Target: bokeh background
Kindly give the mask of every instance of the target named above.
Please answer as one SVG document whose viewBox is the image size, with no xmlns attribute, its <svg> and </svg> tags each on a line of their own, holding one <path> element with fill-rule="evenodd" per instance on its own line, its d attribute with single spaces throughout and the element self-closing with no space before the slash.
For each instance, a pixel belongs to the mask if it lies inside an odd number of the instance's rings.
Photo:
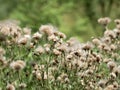
<svg viewBox="0 0 120 90">
<path fill-rule="evenodd" d="M 27 27 L 25 26 L 32 28 L 33 31 L 37 31 L 40 26 L 40 25 L 47 24 L 51 24 L 57 27 L 58 29 L 66 34 L 68 38 L 72 36 L 74 36 L 78 38 L 81 42 L 87 41 L 91 39 L 91 37 L 96 37 L 100 36 L 103 30 L 97 22 L 97 19 L 101 17 L 111 17 L 112 19 L 119 18 L 120 16 L 120 0 L 0 0 L 0 20 L 13 19 L 18 20 L 22 23 L 19 24 L 23 27 Z M 110 27 L 114 26 L 114 24 L 111 24 Z"/>
</svg>

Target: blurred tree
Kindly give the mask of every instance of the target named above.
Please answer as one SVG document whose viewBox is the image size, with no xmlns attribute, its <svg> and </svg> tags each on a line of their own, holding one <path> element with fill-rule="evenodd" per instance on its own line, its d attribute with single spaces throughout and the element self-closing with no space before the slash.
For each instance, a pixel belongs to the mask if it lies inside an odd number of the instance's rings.
<svg viewBox="0 0 120 90">
<path fill-rule="evenodd" d="M 33 28 L 33 30 L 37 30 L 41 24 L 51 24 L 59 28 L 60 28 L 60 30 L 66 33 L 69 37 L 72 36 L 76 36 L 80 37 L 80 41 L 85 40 L 89 40 L 91 36 L 100 36 L 102 32 L 102 29 L 100 32 L 99 29 L 100 29 L 97 23 L 97 20 L 98 18 L 106 16 L 114 18 L 119 18 L 120 14 L 119 10 L 120 4 L 120 0 L 0 0 L 0 12 L 1 14 L 0 19 L 7 19 L 6 17 L 19 20 L 21 21 L 21 25 L 24 26 L 28 25 L 26 26 Z M 81 38 L 82 37 L 82 39 Z"/>
<path fill-rule="evenodd" d="M 15 10 L 10 14 L 10 18 L 11 17 L 15 19 L 18 19 L 22 21 L 22 26 L 25 26 L 26 25 L 35 29 L 39 27 L 42 24 L 52 24 L 56 26 L 57 26 L 61 23 L 59 23 L 59 19 L 60 11 L 58 11 L 57 4 L 56 5 L 56 0 L 20 0 L 19 3 L 19 4 Z"/>
<path fill-rule="evenodd" d="M 18 0 L 12 0 L 14 1 L 8 0 L 0 0 L 0 19 L 5 19 L 9 18 L 9 14 L 15 9 L 16 9 L 16 8 L 18 4 Z"/>
</svg>

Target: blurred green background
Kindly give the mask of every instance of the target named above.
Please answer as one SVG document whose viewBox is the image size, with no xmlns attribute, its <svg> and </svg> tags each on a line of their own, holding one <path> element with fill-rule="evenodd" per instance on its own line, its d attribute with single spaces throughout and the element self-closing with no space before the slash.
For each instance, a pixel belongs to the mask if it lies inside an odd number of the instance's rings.
<svg viewBox="0 0 120 90">
<path fill-rule="evenodd" d="M 98 18 L 103 17 L 105 16 L 110 17 L 113 19 L 118 18 L 120 17 L 120 10 L 119 12 L 120 4 L 120 0 L 0 0 L 0 20 L 11 19 L 19 20 L 22 23 L 20 24 L 23 28 L 23 26 L 31 27 L 33 29 L 31 30 L 37 31 L 41 24 L 51 24 L 57 27 L 58 29 L 66 34 L 68 38 L 72 36 L 78 37 L 81 42 L 87 41 L 91 39 L 91 37 L 97 37 L 101 35 L 102 31 L 100 25 L 98 25 L 97 20 Z"/>
</svg>

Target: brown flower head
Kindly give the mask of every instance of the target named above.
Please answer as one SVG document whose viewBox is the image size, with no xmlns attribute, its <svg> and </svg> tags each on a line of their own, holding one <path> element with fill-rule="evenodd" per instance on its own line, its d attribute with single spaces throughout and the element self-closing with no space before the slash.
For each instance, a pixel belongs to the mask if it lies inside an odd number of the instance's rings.
<svg viewBox="0 0 120 90">
<path fill-rule="evenodd" d="M 6 88 L 8 90 L 15 90 L 15 86 L 12 84 L 8 84 Z"/>
<path fill-rule="evenodd" d="M 12 61 L 14 62 L 10 63 L 10 67 L 13 69 L 18 70 L 16 71 L 23 69 L 26 65 L 26 63 L 25 62 L 21 60 L 16 60 L 18 61 Z"/>
<path fill-rule="evenodd" d="M 99 23 L 105 26 L 111 22 L 111 19 L 109 17 L 106 17 L 98 19 L 98 23 Z"/>
</svg>

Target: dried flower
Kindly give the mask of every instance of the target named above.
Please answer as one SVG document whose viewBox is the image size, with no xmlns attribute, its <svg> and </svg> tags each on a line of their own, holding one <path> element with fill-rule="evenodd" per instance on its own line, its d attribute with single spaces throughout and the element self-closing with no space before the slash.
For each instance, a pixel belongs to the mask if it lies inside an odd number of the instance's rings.
<svg viewBox="0 0 120 90">
<path fill-rule="evenodd" d="M 104 88 L 107 82 L 105 81 L 107 80 L 100 80 L 98 83 L 99 86 L 103 88 Z"/>
<path fill-rule="evenodd" d="M 106 37 L 110 37 L 112 39 L 116 38 L 116 35 L 114 31 L 110 30 L 106 30 L 104 33 L 105 38 Z"/>
<path fill-rule="evenodd" d="M 35 39 L 40 39 L 42 36 L 43 35 L 38 32 L 37 32 L 33 34 L 32 38 Z"/>
<path fill-rule="evenodd" d="M 58 34 L 60 38 L 64 38 L 65 40 L 66 36 L 64 33 L 60 32 Z"/>
<path fill-rule="evenodd" d="M 113 69 L 113 72 L 117 75 L 119 75 L 120 73 L 120 66 L 116 67 Z"/>
<path fill-rule="evenodd" d="M 23 37 L 18 40 L 18 44 L 26 45 L 27 43 L 27 38 Z"/>
<path fill-rule="evenodd" d="M 57 47 L 56 48 L 61 51 L 64 51 L 65 52 L 67 48 L 67 46 L 64 42 L 63 44 L 61 44 Z"/>
<path fill-rule="evenodd" d="M 49 36 L 52 35 L 55 29 L 53 26 L 49 25 L 42 25 L 39 29 L 40 32 L 43 33 L 44 33 Z"/>
<path fill-rule="evenodd" d="M 12 84 L 8 84 L 6 88 L 8 90 L 15 90 L 15 86 Z"/>
<path fill-rule="evenodd" d="M 2 33 L 4 35 L 10 36 L 10 28 L 6 26 L 5 28 L 5 26 L 1 28 L 0 33 Z"/>
<path fill-rule="evenodd" d="M 113 73 L 110 73 L 111 78 L 114 79 L 117 77 L 115 73 L 111 72 Z"/>
<path fill-rule="evenodd" d="M 61 52 L 59 50 L 55 49 L 53 49 L 53 53 L 56 55 L 61 55 Z"/>
<path fill-rule="evenodd" d="M 21 88 L 22 89 L 27 87 L 28 86 L 24 83 L 20 83 L 22 84 L 19 84 L 19 88 Z"/>
<path fill-rule="evenodd" d="M 119 86 L 117 82 L 113 82 L 113 86 L 115 90 L 116 90 L 120 87 Z"/>
<path fill-rule="evenodd" d="M 74 55 L 70 54 L 66 56 L 67 60 L 70 60 L 74 57 L 72 56 Z"/>
<path fill-rule="evenodd" d="M 39 46 L 34 50 L 35 54 L 43 54 L 44 52 L 44 48 L 41 46 Z"/>
<path fill-rule="evenodd" d="M 25 62 L 21 60 L 16 60 L 18 61 L 12 61 L 14 62 L 10 63 L 10 67 L 13 69 L 18 70 L 20 70 L 24 68 L 26 64 Z"/>
<path fill-rule="evenodd" d="M 50 41 L 54 41 L 55 42 L 59 40 L 59 38 L 53 34 L 54 35 L 49 36 L 48 39 Z"/>
<path fill-rule="evenodd" d="M 111 70 L 113 70 L 114 67 L 116 67 L 116 63 L 114 61 L 110 61 L 107 63 L 107 67 Z"/>
<path fill-rule="evenodd" d="M 31 34 L 31 29 L 29 27 L 25 27 L 24 29 L 23 27 L 23 32 L 24 34 L 29 35 Z"/>
<path fill-rule="evenodd" d="M 98 23 L 99 23 L 105 26 L 111 22 L 111 19 L 107 17 L 102 18 L 98 19 Z"/>
<path fill-rule="evenodd" d="M 36 78 L 39 80 L 43 79 L 42 78 L 42 76 L 40 72 L 38 73 L 36 73 Z"/>
<path fill-rule="evenodd" d="M 109 85 L 103 90 L 114 90 L 114 86 L 113 85 Z"/>
<path fill-rule="evenodd" d="M 120 23 L 120 19 L 115 19 L 114 21 L 118 26 Z"/>
<path fill-rule="evenodd" d="M 111 50 L 116 50 L 118 48 L 113 44 L 110 45 Z"/>
<path fill-rule="evenodd" d="M 84 44 L 82 48 L 85 50 L 89 50 L 93 48 L 93 47 L 92 43 L 88 42 L 85 44 Z"/>
<path fill-rule="evenodd" d="M 93 44 L 98 45 L 102 42 L 98 39 L 96 38 L 92 40 Z"/>
</svg>

